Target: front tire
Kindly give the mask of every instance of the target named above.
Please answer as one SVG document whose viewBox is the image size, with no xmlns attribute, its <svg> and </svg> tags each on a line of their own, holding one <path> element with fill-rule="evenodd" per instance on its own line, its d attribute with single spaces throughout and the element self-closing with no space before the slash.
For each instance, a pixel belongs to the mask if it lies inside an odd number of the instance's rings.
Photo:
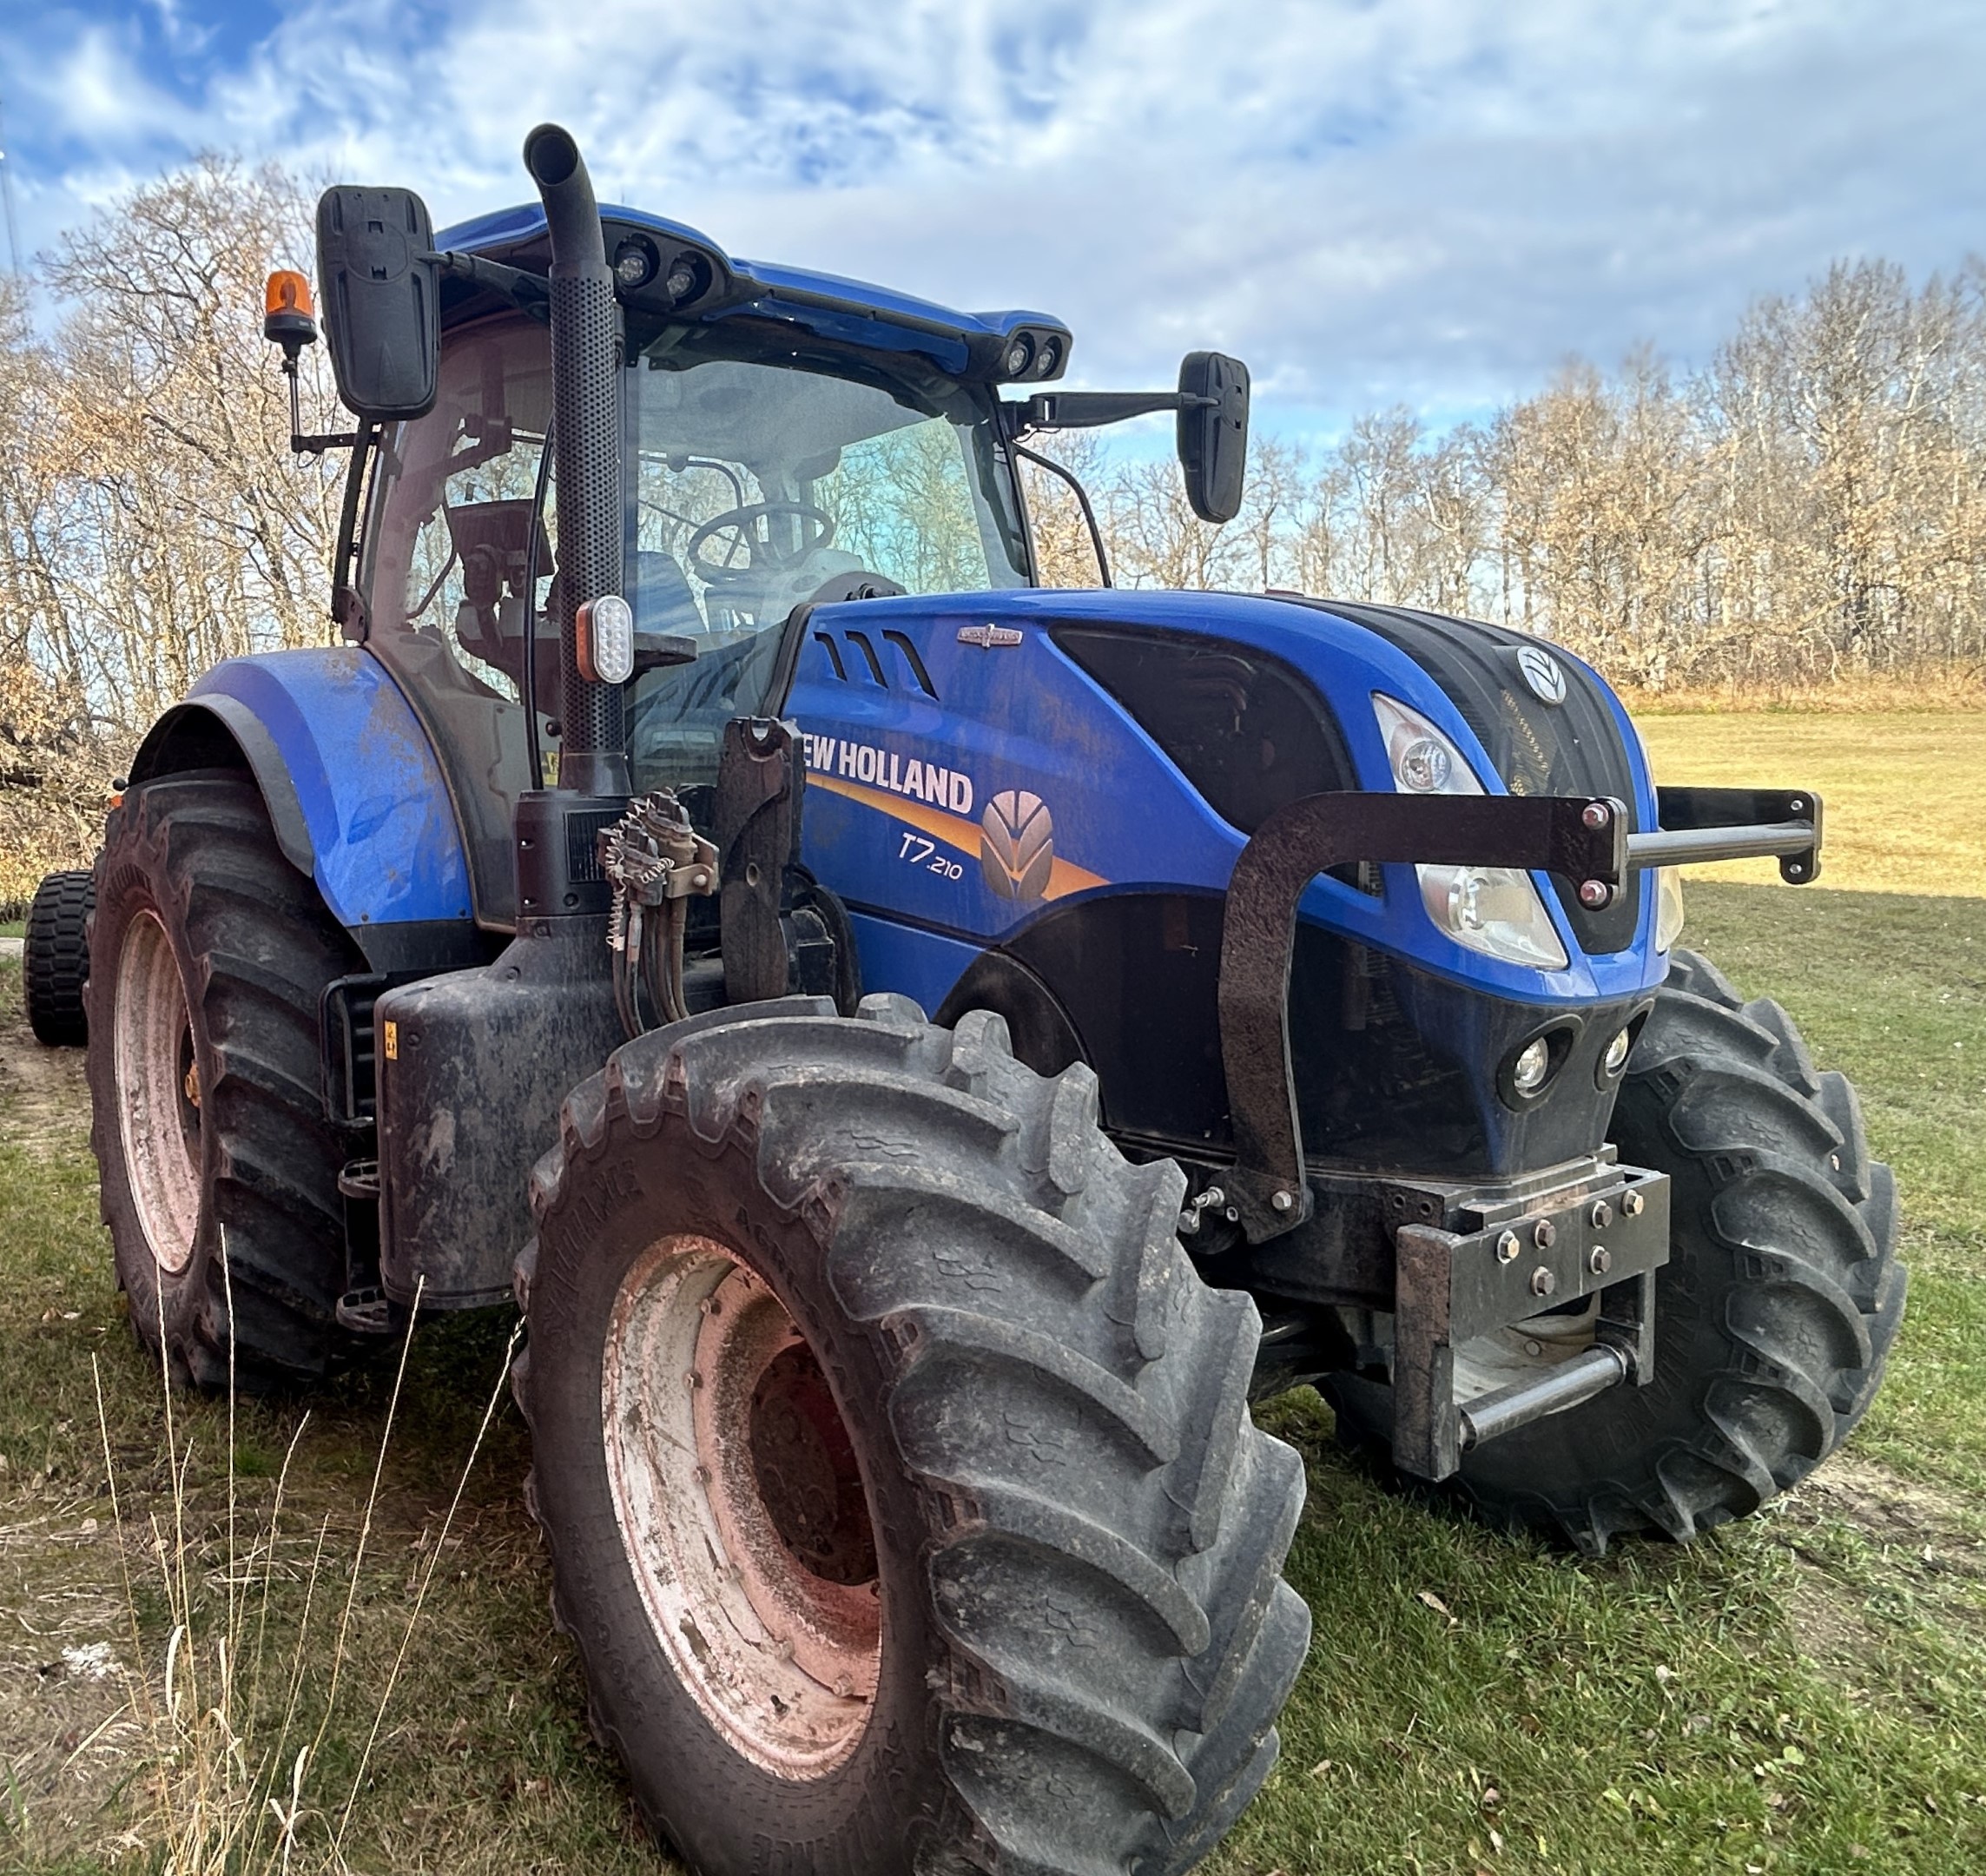
<svg viewBox="0 0 1986 1876">
<path fill-rule="evenodd" d="M 1857 1096 L 1844 1075 L 1818 1073 L 1793 1022 L 1775 1001 L 1744 1001 L 1706 960 L 1679 950 L 1628 1062 L 1611 1133 L 1624 1160 L 1671 1175 L 1672 1258 L 1656 1278 L 1656 1377 L 1646 1388 L 1627 1384 L 1490 1442 L 1466 1456 L 1454 1487 L 1491 1523 L 1560 1533 L 1587 1554 L 1600 1555 L 1612 1536 L 1650 1529 L 1679 1541 L 1753 1510 L 1805 1476 L 1848 1436 L 1874 1398 L 1904 1312 L 1907 1274 L 1896 1258 L 1897 1195 L 1889 1166 L 1871 1159 Z M 1355 1444 L 1383 1445 L 1372 1390 L 1333 1390 L 1342 1424 Z M 1501 1339 L 1550 1357 L 1573 1350 L 1563 1317 L 1543 1316 Z"/>
<path fill-rule="evenodd" d="M 340 1339 L 333 1315 L 346 1270 L 338 1179 L 345 1144 L 323 1112 L 318 1003 L 326 983 L 360 966 L 310 881 L 281 855 L 257 789 L 238 775 L 202 773 L 166 777 L 130 790 L 111 816 L 97 867 L 89 985 L 92 1143 L 101 1172 L 101 1206 L 135 1334 L 180 1379 L 217 1389 L 258 1391 L 320 1377 Z"/>
<path fill-rule="evenodd" d="M 1306 1649 L 1309 1615 L 1278 1573 L 1303 1494 L 1297 1455 L 1251 1426 L 1245 1404 L 1259 1325 L 1248 1298 L 1202 1286 L 1173 1236 L 1184 1181 L 1171 1163 L 1130 1166 L 1097 1129 L 1095 1078 L 1080 1066 L 1045 1081 L 1012 1059 L 1002 1020 L 980 1012 L 942 1031 L 901 998 L 869 997 L 852 1022 L 821 999 L 717 1013 L 627 1044 L 567 1102 L 561 1142 L 533 1176 L 538 1234 L 518 1271 L 531 1337 L 518 1392 L 533 1434 L 532 1501 L 552 1557 L 555 1612 L 581 1654 L 596 1732 L 623 1756 L 644 1816 L 706 1876 L 779 1868 L 849 1876 L 984 1871 L 1171 1876 L 1197 1861 L 1238 1815 L 1275 1759 L 1274 1721 Z"/>
</svg>

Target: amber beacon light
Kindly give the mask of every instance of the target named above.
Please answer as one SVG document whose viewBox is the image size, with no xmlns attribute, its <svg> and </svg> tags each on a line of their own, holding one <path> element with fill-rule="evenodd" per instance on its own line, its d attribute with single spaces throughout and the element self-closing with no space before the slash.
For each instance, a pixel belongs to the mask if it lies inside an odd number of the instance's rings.
<svg viewBox="0 0 1986 1876">
<path fill-rule="evenodd" d="M 314 343 L 318 334 L 309 281 L 302 273 L 294 270 L 277 270 L 267 276 L 265 293 L 264 336 L 267 340 L 281 345 L 287 356 L 294 359 L 300 347 Z"/>
<path fill-rule="evenodd" d="M 317 342 L 318 332 L 308 277 L 300 271 L 285 269 L 269 273 L 266 281 L 263 330 L 265 340 L 280 346 L 283 355 L 282 369 L 288 380 L 290 412 L 290 448 L 294 453 L 320 453 L 327 449 L 354 446 L 359 439 L 354 432 L 307 436 L 301 427 L 299 361 L 303 348 Z"/>
</svg>

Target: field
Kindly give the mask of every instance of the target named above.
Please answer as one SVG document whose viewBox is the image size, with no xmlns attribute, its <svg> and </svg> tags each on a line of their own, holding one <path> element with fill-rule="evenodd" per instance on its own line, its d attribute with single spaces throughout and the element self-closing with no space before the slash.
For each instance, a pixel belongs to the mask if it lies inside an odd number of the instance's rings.
<svg viewBox="0 0 1986 1876">
<path fill-rule="evenodd" d="M 1913 1304 L 1885 1392 L 1848 1450 L 1768 1513 L 1686 1549 L 1633 1542 L 1595 1563 L 1502 1539 L 1389 1493 L 1339 1453 L 1315 1396 L 1287 1396 L 1263 1417 L 1306 1455 L 1311 1494 L 1290 1569 L 1316 1615 L 1314 1649 L 1284 1721 L 1281 1768 L 1211 1869 L 1221 1876 L 1309 1873 L 1964 1872 L 1986 1866 L 1986 1233 L 1972 1208 L 1986 1166 L 1974 1118 L 1986 1084 L 1986 716 L 1653 717 L 1645 730 L 1666 780 L 1786 779 L 1830 797 L 1827 883 L 1802 892 L 1704 876 L 1689 883 L 1689 936 L 1749 992 L 1780 997 L 1826 1065 L 1851 1072 L 1904 1192 Z M 79 1061 L 26 1040 L 12 963 L 0 967 L 0 1864 L 47 1871 L 159 1867 L 162 1819 L 261 1826 L 226 1863 L 182 1853 L 181 1869 L 276 1867 L 287 1826 L 293 1869 L 657 1872 L 613 1765 L 586 1736 L 577 1673 L 545 1615 L 546 1572 L 521 1499 L 525 1442 L 505 1398 L 461 1483 L 507 1351 L 503 1321 L 442 1323 L 415 1336 L 387 1435 L 398 1350 L 386 1350 L 308 1409 L 167 1399 L 119 1318 L 96 1204 Z M 264 1762 L 281 1766 L 274 1813 L 245 1785 Z M 209 1635 L 239 1636 L 221 1700 Z M 208 1706 L 223 1707 L 241 1744 L 232 1756 Z"/>
</svg>

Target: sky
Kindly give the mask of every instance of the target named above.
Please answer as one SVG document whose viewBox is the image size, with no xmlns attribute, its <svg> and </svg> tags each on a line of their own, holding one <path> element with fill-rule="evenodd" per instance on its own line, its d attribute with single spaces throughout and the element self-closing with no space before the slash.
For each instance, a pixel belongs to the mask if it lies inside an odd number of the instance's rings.
<svg viewBox="0 0 1986 1876">
<path fill-rule="evenodd" d="M 1607 363 L 1643 340 L 1686 366 L 1704 361 L 1750 299 L 1797 289 L 1838 257 L 1884 256 L 1922 275 L 1986 250 L 1986 7 L 1975 0 L 84 0 L 68 5 L 0 0 L 0 102 L 23 250 L 31 254 L 126 189 L 203 149 L 282 160 L 314 175 L 417 188 L 441 225 L 529 195 L 518 152 L 534 122 L 556 118 L 577 134 L 602 195 L 690 222 L 732 253 L 870 278 L 958 307 L 1033 307 L 1068 320 L 1077 334 L 1071 386 L 1164 386 L 1184 349 L 1211 346 L 1243 355 L 1255 373 L 1257 425 L 1290 437 L 1329 437 L 1356 412 L 1404 403 L 1437 428 L 1536 389 L 1573 354 Z"/>
</svg>

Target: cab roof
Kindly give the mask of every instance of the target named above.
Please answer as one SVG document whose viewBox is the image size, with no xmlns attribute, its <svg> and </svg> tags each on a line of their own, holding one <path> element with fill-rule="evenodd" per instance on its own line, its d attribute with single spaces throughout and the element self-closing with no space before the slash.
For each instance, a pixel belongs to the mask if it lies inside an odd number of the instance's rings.
<svg viewBox="0 0 1986 1876">
<path fill-rule="evenodd" d="M 1054 316 L 1024 309 L 965 313 L 888 288 L 831 274 L 730 257 L 700 230 L 638 209 L 603 203 L 599 214 L 610 230 L 632 228 L 699 248 L 722 258 L 740 285 L 758 294 L 725 307 L 726 312 L 754 311 L 797 322 L 827 338 L 895 349 L 927 349 L 948 369 L 960 370 L 966 358 L 1026 328 L 1051 327 L 1066 335 L 1068 328 Z M 452 226 L 436 234 L 438 248 L 481 255 L 532 271 L 542 271 L 549 263 L 548 223 L 541 204 L 520 204 Z"/>
</svg>

